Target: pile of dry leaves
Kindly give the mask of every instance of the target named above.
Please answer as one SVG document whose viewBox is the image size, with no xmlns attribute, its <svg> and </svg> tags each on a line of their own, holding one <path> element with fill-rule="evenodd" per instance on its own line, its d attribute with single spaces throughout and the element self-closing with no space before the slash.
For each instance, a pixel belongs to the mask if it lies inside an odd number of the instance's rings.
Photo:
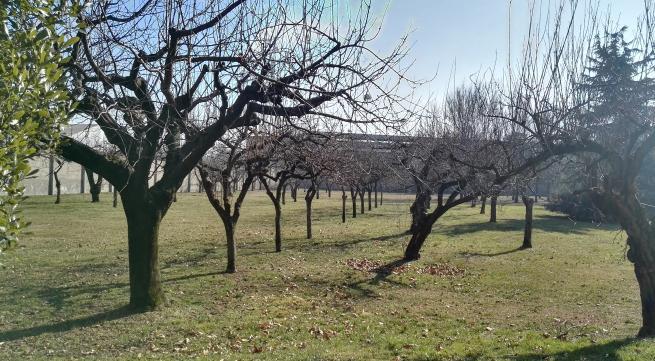
<svg viewBox="0 0 655 361">
<path fill-rule="evenodd" d="M 401 274 L 406 272 L 413 268 L 420 274 L 425 274 L 443 277 L 450 276 L 459 276 L 464 274 L 466 270 L 453 265 L 445 263 L 441 263 L 418 268 L 414 267 L 410 264 L 402 262 L 394 262 L 386 264 L 378 260 L 360 259 L 351 258 L 351 259 L 346 260 L 345 264 L 352 269 L 364 272 L 369 272 L 389 274 Z"/>
</svg>

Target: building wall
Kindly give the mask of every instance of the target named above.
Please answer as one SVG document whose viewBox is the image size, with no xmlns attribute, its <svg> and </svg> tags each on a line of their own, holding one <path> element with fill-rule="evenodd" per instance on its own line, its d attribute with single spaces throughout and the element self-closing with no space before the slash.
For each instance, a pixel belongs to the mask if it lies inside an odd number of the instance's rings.
<svg viewBox="0 0 655 361">
<path fill-rule="evenodd" d="M 29 162 L 33 170 L 38 169 L 37 173 L 23 182 L 26 195 L 49 195 L 49 176 L 51 171 L 49 165 L 49 158 L 45 157 L 37 157 Z M 82 173 L 83 168 L 78 164 L 70 162 L 66 162 L 58 173 L 61 184 L 61 194 L 77 194 L 81 193 L 81 181 L 84 181 L 84 193 L 89 193 L 89 187 L 86 175 Z M 191 192 L 197 192 L 199 183 L 194 171 L 183 183 L 179 191 L 186 192 L 189 177 L 191 181 Z M 107 181 L 103 181 L 102 191 L 107 192 L 111 191 L 111 186 Z M 154 173 L 150 180 L 151 186 L 155 181 Z M 53 195 L 56 191 L 53 178 L 53 187 L 52 189 Z M 161 179 L 161 168 L 158 173 L 157 179 Z M 53 166 L 56 167 L 56 161 Z"/>
</svg>

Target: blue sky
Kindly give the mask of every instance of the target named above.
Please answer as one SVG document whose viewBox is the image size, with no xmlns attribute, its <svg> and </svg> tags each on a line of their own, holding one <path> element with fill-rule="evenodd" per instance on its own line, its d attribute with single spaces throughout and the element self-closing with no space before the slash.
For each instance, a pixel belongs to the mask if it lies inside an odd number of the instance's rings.
<svg viewBox="0 0 655 361">
<path fill-rule="evenodd" d="M 451 75 L 455 70 L 455 83 L 460 84 L 472 74 L 489 68 L 496 62 L 507 64 L 510 4 L 510 0 L 372 0 L 374 12 L 381 16 L 388 5 L 388 7 L 380 37 L 373 46 L 383 53 L 405 33 L 411 30 L 410 40 L 412 44 L 411 57 L 415 62 L 412 72 L 415 78 L 431 78 L 438 69 L 438 76 L 425 92 L 440 95 L 452 84 Z M 511 52 L 518 55 L 527 25 L 527 17 L 530 0 L 512 0 L 511 5 Z M 636 17 L 640 14 L 644 0 L 601 0 L 601 9 L 609 8 L 621 24 L 634 24 Z"/>
</svg>

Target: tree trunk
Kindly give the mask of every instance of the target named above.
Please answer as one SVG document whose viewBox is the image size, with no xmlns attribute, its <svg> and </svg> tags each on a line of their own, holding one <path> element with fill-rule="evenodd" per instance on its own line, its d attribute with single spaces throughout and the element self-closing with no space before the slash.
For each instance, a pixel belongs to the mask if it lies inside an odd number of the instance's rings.
<svg viewBox="0 0 655 361">
<path fill-rule="evenodd" d="M 409 233 L 413 234 L 417 233 L 420 227 L 421 223 L 424 219 L 427 214 L 428 208 L 428 201 L 425 199 L 429 199 L 431 196 L 428 191 L 419 189 L 416 195 L 415 200 L 410 207 L 411 218 L 411 224 L 409 229 Z"/>
<path fill-rule="evenodd" d="M 332 188 L 330 184 L 328 182 L 326 185 L 327 188 L 328 198 L 331 198 L 331 188 Z"/>
<path fill-rule="evenodd" d="M 380 194 L 380 207 L 383 203 L 383 192 L 381 189 Z"/>
<path fill-rule="evenodd" d="M 471 208 L 475 208 L 477 205 L 477 198 L 474 198 L 471 202 Z"/>
<path fill-rule="evenodd" d="M 54 158 L 51 154 L 51 156 L 49 156 L 49 163 L 48 184 L 48 194 L 49 196 L 53 195 L 54 191 Z"/>
<path fill-rule="evenodd" d="M 100 201 L 100 194 L 99 190 L 93 189 L 96 187 L 91 186 L 91 201 L 92 203 L 96 203 Z"/>
<path fill-rule="evenodd" d="M 282 212 L 281 205 L 280 207 L 279 201 L 275 202 L 274 200 L 275 216 L 275 251 L 277 252 L 281 252 L 282 248 L 281 222 Z"/>
<path fill-rule="evenodd" d="M 372 209 L 372 191 L 369 187 L 367 190 L 368 196 L 368 211 L 371 211 Z"/>
<path fill-rule="evenodd" d="M 308 239 L 312 239 L 312 203 L 313 199 L 316 195 L 316 187 L 312 184 L 306 191 L 305 197 L 306 207 L 306 228 L 307 232 L 306 237 Z"/>
<path fill-rule="evenodd" d="M 492 223 L 496 223 L 497 221 L 497 196 L 493 196 L 491 197 L 490 206 L 490 218 L 489 222 Z"/>
<path fill-rule="evenodd" d="M 523 249 L 532 248 L 532 242 L 531 244 L 532 239 L 533 219 L 533 209 L 534 201 L 528 197 L 523 197 L 523 202 L 525 206 L 525 220 L 524 237 L 522 247 Z"/>
<path fill-rule="evenodd" d="M 306 238 L 311 240 L 312 236 L 312 200 L 310 199 L 306 199 Z"/>
<path fill-rule="evenodd" d="M 113 192 L 113 207 L 116 208 L 118 203 L 118 192 L 116 187 L 114 187 Z"/>
<path fill-rule="evenodd" d="M 56 204 L 60 204 L 61 200 L 61 183 L 59 179 L 58 174 L 57 172 L 54 172 L 53 175 L 55 183 L 56 195 L 55 205 Z"/>
<path fill-rule="evenodd" d="M 427 217 L 423 217 L 421 221 L 412 234 L 412 238 L 411 238 L 407 247 L 404 254 L 404 260 L 409 261 L 418 260 L 420 257 L 420 251 L 425 241 L 430 234 L 432 230 L 432 223 L 431 225 Z"/>
<path fill-rule="evenodd" d="M 80 183 L 80 193 L 83 194 L 85 193 L 85 178 L 86 170 L 84 166 L 81 166 Z"/>
<path fill-rule="evenodd" d="M 486 212 L 486 205 L 487 197 L 485 196 L 483 196 L 481 200 L 481 203 L 480 214 L 485 214 Z"/>
<path fill-rule="evenodd" d="M 634 272 L 639 285 L 642 313 L 642 326 L 638 333 L 638 337 L 655 337 L 655 266 L 655 228 L 648 214 L 640 203 L 636 193 L 633 179 L 630 185 L 630 178 L 626 179 L 624 174 L 606 178 L 606 184 L 628 184 L 622 191 L 602 189 L 590 192 L 594 205 L 605 213 L 616 219 L 628 236 L 627 242 L 628 246 L 627 257 L 634 265 Z"/>
<path fill-rule="evenodd" d="M 94 173 L 90 170 L 86 168 L 86 175 L 89 183 L 89 187 L 92 201 L 92 203 L 100 202 L 100 195 L 102 184 L 102 176 L 98 175 L 98 179 L 96 181 L 94 178 Z"/>
<path fill-rule="evenodd" d="M 439 199 L 438 206 L 430 213 L 422 216 L 420 220 L 412 233 L 412 236 L 405 251 L 404 260 L 409 261 L 418 260 L 420 257 L 420 251 L 428 236 L 431 234 L 433 225 L 450 209 L 454 207 L 467 202 L 478 195 L 468 195 L 463 197 L 456 201 L 448 202 L 446 204 L 442 204 L 441 200 L 443 196 L 443 189 L 438 194 Z"/>
<path fill-rule="evenodd" d="M 653 264 L 644 266 L 638 263 L 634 263 L 634 271 L 639 285 L 642 310 L 642 326 L 639 331 L 637 337 L 655 337 L 655 271 L 651 265 Z"/>
<path fill-rule="evenodd" d="M 234 235 L 235 235 L 235 226 L 231 220 L 227 219 L 222 219 L 224 225 L 226 238 L 227 248 L 227 260 L 226 273 L 236 273 L 236 243 Z"/>
<path fill-rule="evenodd" d="M 379 183 L 375 182 L 374 189 L 374 207 L 377 208 L 378 206 L 378 184 Z"/>
<path fill-rule="evenodd" d="M 351 192 L 352 210 L 352 218 L 356 218 L 357 214 L 357 194 L 353 187 L 351 187 L 350 192 Z"/>
<path fill-rule="evenodd" d="M 346 221 L 346 203 L 347 197 L 345 191 L 345 190 L 342 186 L 342 223 L 345 223 Z"/>
<path fill-rule="evenodd" d="M 297 192 L 298 186 L 296 185 L 292 185 L 291 188 L 291 196 L 293 200 L 294 203 L 297 202 Z"/>
<path fill-rule="evenodd" d="M 121 194 L 123 206 L 127 221 L 128 229 L 129 270 L 130 290 L 130 305 L 138 310 L 151 310 L 160 306 L 164 301 L 164 296 L 161 285 L 158 257 L 158 233 L 161 220 L 165 211 L 157 206 L 143 194 L 129 193 L 124 190 Z"/>
<path fill-rule="evenodd" d="M 281 201 L 282 205 L 285 205 L 286 203 L 286 192 L 287 186 L 288 185 L 284 184 L 282 189 L 281 196 Z"/>
<path fill-rule="evenodd" d="M 359 190 L 358 193 L 359 193 L 360 203 L 360 214 L 364 214 L 365 212 L 365 202 L 364 197 L 365 193 L 364 190 Z"/>
<path fill-rule="evenodd" d="M 281 201 L 284 205 L 285 190 L 287 185 L 287 178 L 283 176 L 278 179 L 276 188 L 274 193 L 270 188 L 268 183 L 263 176 L 259 176 L 259 180 L 267 194 L 274 206 L 275 214 L 275 252 L 281 252 L 282 243 L 281 226 L 281 220 L 282 214 Z"/>
</svg>

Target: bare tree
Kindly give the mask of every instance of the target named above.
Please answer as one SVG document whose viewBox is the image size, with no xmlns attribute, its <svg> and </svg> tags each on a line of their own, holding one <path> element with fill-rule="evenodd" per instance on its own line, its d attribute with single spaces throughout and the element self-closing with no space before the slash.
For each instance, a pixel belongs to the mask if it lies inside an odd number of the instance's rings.
<svg viewBox="0 0 655 361">
<path fill-rule="evenodd" d="M 460 88 L 447 97 L 442 107 L 436 107 L 419 125 L 410 141 L 401 141 L 399 147 L 400 162 L 416 186 L 416 196 L 411 208 L 412 215 L 411 238 L 405 252 L 404 260 L 414 260 L 420 258 L 420 251 L 436 222 L 451 209 L 459 205 L 470 202 L 481 195 L 491 196 L 492 221 L 495 217 L 495 207 L 498 191 L 507 180 L 551 156 L 539 153 L 531 157 L 524 158 L 525 150 L 532 147 L 532 140 L 527 137 L 518 137 L 508 128 L 494 124 L 495 115 L 499 106 L 496 94 L 490 83 Z M 437 194 L 436 207 L 430 207 L 435 202 L 430 202 L 431 194 Z"/>
<path fill-rule="evenodd" d="M 210 203 L 219 216 L 224 226 L 227 246 L 227 260 L 226 273 L 236 273 L 236 254 L 237 250 L 235 237 L 236 227 L 241 214 L 241 207 L 248 191 L 257 175 L 256 157 L 253 153 L 257 152 L 257 140 L 249 139 L 249 129 L 234 131 L 223 137 L 218 145 L 208 152 L 197 167 L 205 192 Z M 235 199 L 233 196 L 233 186 L 239 179 L 239 170 L 245 170 L 246 175 Z M 219 192 L 217 195 L 217 188 L 220 188 Z M 247 140 L 252 141 L 248 145 Z"/>
<path fill-rule="evenodd" d="M 655 3 L 649 0 L 644 2 L 645 9 L 641 24 L 635 29 L 633 41 L 626 39 L 626 28 L 599 27 L 597 9 L 577 9 L 577 2 L 571 3 L 562 2 L 556 20 L 531 24 L 531 38 L 527 39 L 521 62 L 511 69 L 501 82 L 505 106 L 508 111 L 499 121 L 520 127 L 537 141 L 536 151 L 552 155 L 573 154 L 584 154 L 593 166 L 590 186 L 579 181 L 580 190 L 590 195 L 595 205 L 618 222 L 627 234 L 628 258 L 633 264 L 641 295 L 642 323 L 638 336 L 655 336 L 655 232 L 652 222 L 639 199 L 635 181 L 646 158 L 655 148 L 655 129 L 653 103 L 655 99 L 655 85 L 652 68 L 655 60 L 652 55 L 655 28 L 651 27 Z M 582 21 L 572 14 L 581 13 Z M 615 23 L 609 20 L 605 24 Z"/>
<path fill-rule="evenodd" d="M 263 136 L 266 144 L 258 155 L 261 165 L 261 170 L 258 177 L 274 207 L 275 213 L 275 250 L 279 253 L 282 249 L 282 206 L 284 202 L 285 192 L 290 180 L 292 183 L 292 193 L 295 202 L 297 192 L 297 180 L 311 179 L 309 175 L 302 166 L 302 154 L 304 150 L 303 143 L 309 140 L 311 136 L 311 132 L 300 132 L 278 125 L 260 130 L 260 134 L 264 130 Z M 271 182 L 276 184 L 274 190 Z"/>
<path fill-rule="evenodd" d="M 67 66 L 74 78 L 70 88 L 80 104 L 74 117 L 88 118 L 101 128 L 109 142 L 120 150 L 121 158 L 109 158 L 79 141 L 65 138 L 60 148 L 63 157 L 80 164 L 107 180 L 119 191 L 127 220 L 131 305 L 139 309 L 155 309 L 164 299 L 160 279 L 158 255 L 158 228 L 183 181 L 207 152 L 228 130 L 256 124 L 262 115 L 283 115 L 292 120 L 308 114 L 319 114 L 340 121 L 372 122 L 388 118 L 385 108 L 399 99 L 393 96 L 399 82 L 387 82 L 390 77 L 403 77 L 403 70 L 396 67 L 405 56 L 403 41 L 386 56 L 377 55 L 367 47 L 375 35 L 367 3 L 362 3 L 360 8 L 347 14 L 339 13 L 329 0 L 314 0 L 291 6 L 286 1 L 238 0 L 231 1 L 177 2 L 148 0 L 136 1 L 103 1 L 90 3 L 75 20 L 80 23 L 78 36 L 80 40 L 74 48 Z M 155 183 L 148 184 L 159 153 L 164 161 Z M 216 110 L 210 117 L 201 116 L 203 104 Z"/>
</svg>

